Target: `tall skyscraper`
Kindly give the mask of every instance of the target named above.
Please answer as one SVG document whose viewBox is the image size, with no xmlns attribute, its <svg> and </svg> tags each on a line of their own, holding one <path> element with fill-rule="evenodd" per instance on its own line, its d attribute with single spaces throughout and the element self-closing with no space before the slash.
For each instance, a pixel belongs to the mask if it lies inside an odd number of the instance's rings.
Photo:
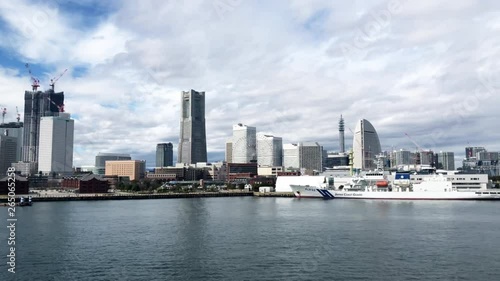
<svg viewBox="0 0 500 281">
<path fill-rule="evenodd" d="M 206 130 L 205 123 L 205 92 L 197 92 L 193 90 L 186 92 L 182 92 L 181 97 L 182 106 L 181 110 L 180 133 L 180 137 L 177 163 L 193 164 L 200 162 L 207 162 Z"/>
<path fill-rule="evenodd" d="M 130 160 L 132 159 L 130 155 L 130 154 L 109 153 L 97 153 L 99 154 L 95 156 L 95 173 L 101 175 L 105 175 L 105 173 L 106 161 L 121 160 Z"/>
<path fill-rule="evenodd" d="M 300 168 L 312 171 L 323 172 L 323 155 L 324 157 L 323 147 L 316 142 L 300 142 L 299 145 L 299 160 Z"/>
<path fill-rule="evenodd" d="M 392 157 L 392 167 L 395 168 L 402 166 L 413 164 L 411 154 L 412 154 L 411 151 L 402 149 L 398 150 L 400 151 L 394 151 Z"/>
<path fill-rule="evenodd" d="M 170 143 L 163 143 L 157 144 L 156 153 L 156 167 L 164 167 L 173 166 L 173 147 L 172 143 L 168 142 Z"/>
<path fill-rule="evenodd" d="M 70 118 L 70 114 L 61 112 L 58 116 L 50 116 L 42 117 L 40 123 L 40 130 L 38 162 L 39 163 L 38 170 L 46 174 L 54 172 L 59 173 L 63 173 L 72 172 L 73 168 L 73 153 L 74 131 L 74 120 Z"/>
<path fill-rule="evenodd" d="M 438 164 L 437 168 L 439 169 L 450 170 L 455 170 L 454 156 L 454 152 L 442 152 L 442 151 L 437 154 L 438 161 L 437 159 Z"/>
<path fill-rule="evenodd" d="M 232 163 L 249 163 L 257 161 L 256 140 L 256 127 L 247 126 L 240 123 L 233 126 L 232 149 Z"/>
<path fill-rule="evenodd" d="M 424 165 L 434 166 L 433 156 L 434 155 L 433 151 L 427 150 L 423 150 L 419 152 L 419 157 L 420 163 L 418 164 Z"/>
<path fill-rule="evenodd" d="M 340 153 L 344 153 L 345 151 L 345 146 L 344 131 L 345 129 L 344 120 L 341 114 L 339 122 L 339 141 Z"/>
<path fill-rule="evenodd" d="M 0 178 L 5 176 L 7 173 L 7 169 L 12 166 L 12 163 L 14 163 L 16 158 L 16 154 L 17 140 L 15 137 L 8 136 L 4 134 L 0 134 Z"/>
<path fill-rule="evenodd" d="M 40 91 L 26 91 L 25 94 L 24 121 L 24 132 L 22 154 L 22 160 L 25 162 L 37 163 L 39 154 L 40 121 L 42 117 L 49 116 L 57 116 L 64 105 L 64 92 L 55 93 L 53 90 L 48 90 L 44 92 Z"/>
<path fill-rule="evenodd" d="M 376 168 L 376 156 L 381 153 L 381 147 L 378 135 L 375 129 L 371 123 L 367 119 L 362 119 L 357 123 L 353 139 L 353 152 L 354 156 L 353 163 L 353 168 L 367 170 Z"/>
<path fill-rule="evenodd" d="M 11 122 L 9 123 L 0 124 L 0 134 L 16 138 L 16 142 L 17 144 L 15 149 L 16 153 L 15 163 L 22 160 L 23 134 L 23 123 L 21 122 Z"/>
<path fill-rule="evenodd" d="M 259 166 L 282 166 L 283 162 L 283 145 L 281 137 L 277 137 L 260 133 L 257 136 L 257 162 Z"/>
</svg>

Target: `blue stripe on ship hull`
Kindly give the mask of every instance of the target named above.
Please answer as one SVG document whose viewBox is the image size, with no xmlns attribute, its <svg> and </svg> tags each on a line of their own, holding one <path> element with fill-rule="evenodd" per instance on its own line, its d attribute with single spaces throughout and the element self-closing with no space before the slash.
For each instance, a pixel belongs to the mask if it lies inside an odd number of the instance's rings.
<svg viewBox="0 0 500 281">
<path fill-rule="evenodd" d="M 329 195 L 332 200 L 334 198 L 334 195 L 331 194 L 328 190 L 324 190 L 325 193 L 327 193 L 328 197 Z"/>
<path fill-rule="evenodd" d="M 333 199 L 334 197 L 328 190 L 324 190 L 318 189 L 316 190 L 322 195 L 324 199 Z"/>
<path fill-rule="evenodd" d="M 321 195 L 324 199 L 326 196 L 321 189 L 316 189 Z"/>
</svg>

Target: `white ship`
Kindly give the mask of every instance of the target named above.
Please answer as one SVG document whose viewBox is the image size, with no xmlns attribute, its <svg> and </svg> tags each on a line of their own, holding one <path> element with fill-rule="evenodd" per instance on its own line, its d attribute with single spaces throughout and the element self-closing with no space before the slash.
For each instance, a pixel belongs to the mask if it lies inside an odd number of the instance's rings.
<svg viewBox="0 0 500 281">
<path fill-rule="evenodd" d="M 360 178 L 354 178 L 351 184 L 344 186 L 340 186 L 337 188 L 327 188 L 324 186 L 290 185 L 296 197 L 303 198 L 316 198 L 331 199 L 335 198 L 350 199 L 373 199 L 396 200 L 500 200 L 500 190 L 485 189 L 467 190 L 459 190 L 452 186 L 452 182 L 442 175 L 436 175 L 436 176 L 428 178 L 419 183 L 410 184 L 409 179 L 395 179 L 394 183 L 399 184 L 390 185 L 388 181 L 382 180 L 377 181 L 375 185 L 369 183 L 366 179 Z"/>
</svg>

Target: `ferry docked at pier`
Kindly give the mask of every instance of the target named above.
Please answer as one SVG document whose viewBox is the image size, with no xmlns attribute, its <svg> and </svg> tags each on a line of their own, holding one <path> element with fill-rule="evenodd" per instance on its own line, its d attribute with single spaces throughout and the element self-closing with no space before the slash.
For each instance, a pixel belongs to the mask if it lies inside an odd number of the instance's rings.
<svg viewBox="0 0 500 281">
<path fill-rule="evenodd" d="M 372 199 L 395 200 L 500 200 L 500 190 L 488 189 L 464 189 L 460 190 L 452 186 L 452 182 L 442 175 L 436 175 L 426 178 L 420 182 L 411 184 L 408 174 L 397 174 L 392 184 L 388 181 L 384 179 L 377 180 L 375 184 L 370 184 L 370 181 L 363 178 L 353 178 L 350 184 L 343 186 L 335 187 L 300 185 L 289 185 L 297 198 L 315 198 L 332 199 L 336 198 L 347 199 Z"/>
<path fill-rule="evenodd" d="M 13 205 L 18 206 L 32 206 L 32 198 L 30 195 L 27 199 L 23 197 L 20 198 L 19 202 L 18 202 Z M 0 203 L 0 206 L 12 206 L 11 203 Z"/>
</svg>

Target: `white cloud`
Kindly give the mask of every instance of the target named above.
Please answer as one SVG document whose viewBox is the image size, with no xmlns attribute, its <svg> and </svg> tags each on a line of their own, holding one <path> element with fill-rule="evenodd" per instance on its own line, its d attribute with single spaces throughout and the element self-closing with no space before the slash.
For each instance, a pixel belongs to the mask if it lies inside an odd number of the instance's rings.
<svg viewBox="0 0 500 281">
<path fill-rule="evenodd" d="M 500 49 L 497 18 L 499 5 L 477 1 L 417 2 L 401 1 L 401 11 L 392 14 L 381 30 L 367 30 L 376 20 L 376 15 L 388 10 L 388 1 L 355 1 L 350 4 L 339 4 L 324 0 L 263 2 L 227 1 L 233 4 L 221 14 L 212 0 L 181 2 L 127 1 L 93 26 L 81 28 L 64 9 L 42 9 L 54 14 L 31 40 L 24 39 L 22 15 L 33 15 L 37 9 L 25 1 L 18 5 L 4 3 L 0 5 L 1 16 L 12 29 L 1 33 L 12 42 L 1 46 L 35 62 L 49 65 L 55 69 L 71 69 L 57 84 L 57 88 L 66 92 L 66 109 L 77 115 L 76 138 L 80 153 L 75 157 L 77 165 L 92 164 L 94 155 L 101 151 L 131 152 L 140 155 L 151 155 L 158 141 L 178 141 L 180 91 L 192 88 L 207 92 L 207 134 L 209 151 L 221 152 L 234 124 L 241 122 L 284 138 L 285 142 L 317 140 L 328 148 L 337 148 L 337 122 L 340 114 L 344 115 L 347 127 L 353 127 L 357 119 L 366 118 L 377 128 L 383 147 L 399 146 L 410 147 L 403 132 L 408 132 L 417 142 L 428 143 L 440 150 L 454 149 L 467 142 L 498 150 L 499 133 L 491 130 L 499 116 L 495 107 L 500 96 L 490 93 L 500 87 L 498 76 Z M 22 92 L 30 86 L 28 80 L 11 71 L 0 72 L 1 92 Z M 72 78 L 73 66 L 86 65 L 89 69 L 82 77 Z M 17 99 L 9 96 L 7 104 L 22 103 L 22 93 Z M 344 53 L 342 43 L 354 46 L 353 53 Z"/>
</svg>

